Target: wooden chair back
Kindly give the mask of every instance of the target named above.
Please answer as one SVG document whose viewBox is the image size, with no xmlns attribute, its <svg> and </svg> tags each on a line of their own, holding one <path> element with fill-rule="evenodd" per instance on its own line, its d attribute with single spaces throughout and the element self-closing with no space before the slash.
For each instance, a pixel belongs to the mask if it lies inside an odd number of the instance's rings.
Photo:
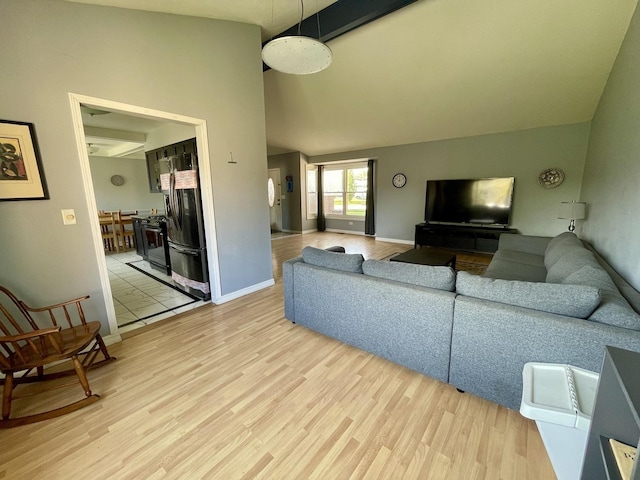
<svg viewBox="0 0 640 480">
<path fill-rule="evenodd" d="M 116 222 L 117 213 L 109 212 L 103 212 L 98 214 L 102 237 L 105 248 L 110 251 L 114 249 L 119 253 L 118 232 Z"/>
<path fill-rule="evenodd" d="M 124 250 L 135 247 L 135 237 L 133 227 L 133 223 L 132 216 L 138 214 L 138 211 L 124 213 L 120 209 L 117 214 L 118 220 L 118 234 L 119 238 L 122 242 L 122 246 Z"/>
</svg>

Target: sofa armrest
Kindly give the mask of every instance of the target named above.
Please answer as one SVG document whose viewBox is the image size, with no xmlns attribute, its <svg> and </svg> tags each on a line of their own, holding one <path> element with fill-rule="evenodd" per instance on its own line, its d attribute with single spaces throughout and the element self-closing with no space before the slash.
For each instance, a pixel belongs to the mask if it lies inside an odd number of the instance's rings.
<svg viewBox="0 0 640 480">
<path fill-rule="evenodd" d="M 302 255 L 288 260 L 282 263 L 283 282 L 284 302 L 284 308 L 285 318 L 286 318 L 295 323 L 294 293 L 294 287 L 293 264 L 303 261 Z"/>
<path fill-rule="evenodd" d="M 499 249 L 503 249 L 538 255 L 544 256 L 548 243 L 551 241 L 552 237 L 545 237 L 516 234 L 501 234 L 499 241 Z"/>
</svg>

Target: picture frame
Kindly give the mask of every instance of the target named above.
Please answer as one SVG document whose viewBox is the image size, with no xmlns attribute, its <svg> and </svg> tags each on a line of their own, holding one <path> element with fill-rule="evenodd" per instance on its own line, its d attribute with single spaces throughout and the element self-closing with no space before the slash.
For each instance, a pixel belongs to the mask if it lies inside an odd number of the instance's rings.
<svg viewBox="0 0 640 480">
<path fill-rule="evenodd" d="M 42 166 L 34 125 L 30 123 L 7 120 L 0 120 L 0 201 L 29 200 L 36 200 L 49 199 L 49 195 Z"/>
</svg>

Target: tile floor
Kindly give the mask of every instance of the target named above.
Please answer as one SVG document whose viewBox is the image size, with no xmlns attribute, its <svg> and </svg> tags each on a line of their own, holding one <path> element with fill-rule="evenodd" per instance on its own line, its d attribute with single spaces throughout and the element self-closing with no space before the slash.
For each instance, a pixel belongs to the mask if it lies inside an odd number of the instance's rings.
<svg viewBox="0 0 640 480">
<path fill-rule="evenodd" d="M 106 259 L 113 299 L 120 333 L 152 323 L 200 306 L 207 302 L 196 300 L 162 283 L 157 278 L 173 285 L 171 277 L 151 268 L 149 264 L 134 252 L 107 254 Z M 154 276 L 152 277 L 131 267 L 126 263 L 132 263 L 137 267 Z"/>
</svg>

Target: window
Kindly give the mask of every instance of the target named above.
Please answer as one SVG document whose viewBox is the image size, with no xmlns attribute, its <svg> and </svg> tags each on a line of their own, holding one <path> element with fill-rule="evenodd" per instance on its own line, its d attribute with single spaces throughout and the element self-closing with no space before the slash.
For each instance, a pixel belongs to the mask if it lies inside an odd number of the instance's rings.
<svg viewBox="0 0 640 480">
<path fill-rule="evenodd" d="M 326 166 L 323 175 L 323 206 L 325 215 L 335 217 L 346 217 L 350 218 L 359 217 L 364 218 L 366 210 L 367 182 L 367 176 L 368 170 L 366 164 L 353 164 L 334 166 Z"/>
<path fill-rule="evenodd" d="M 314 166 L 307 166 L 306 176 L 307 174 L 306 183 L 307 194 L 306 203 L 307 219 L 312 219 L 317 218 L 318 211 L 317 190 L 317 175 L 318 169 Z"/>
</svg>

